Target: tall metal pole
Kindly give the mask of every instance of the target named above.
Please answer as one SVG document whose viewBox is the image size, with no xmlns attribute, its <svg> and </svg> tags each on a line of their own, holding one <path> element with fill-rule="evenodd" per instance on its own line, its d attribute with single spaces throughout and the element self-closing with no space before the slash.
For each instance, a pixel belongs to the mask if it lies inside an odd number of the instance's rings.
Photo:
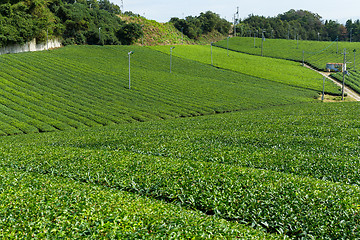
<svg viewBox="0 0 360 240">
<path fill-rule="evenodd" d="M 133 53 L 133 51 L 131 51 L 128 53 L 129 59 L 129 91 L 131 88 L 131 63 L 130 65 L 131 60 L 131 56 Z"/>
<path fill-rule="evenodd" d="M 344 56 L 343 67 L 342 71 L 343 69 L 343 75 L 342 90 L 342 102 L 344 99 L 344 92 L 345 82 L 346 66 L 346 49 L 344 49 Z"/>
<path fill-rule="evenodd" d="M 305 56 L 304 55 L 305 51 L 303 49 L 303 58 L 302 65 L 304 68 L 305 62 L 304 64 Z"/>
<path fill-rule="evenodd" d="M 354 71 L 356 71 L 356 62 L 355 64 L 356 58 L 356 49 L 353 50 L 354 54 Z"/>
<path fill-rule="evenodd" d="M 229 37 L 227 37 L 227 56 L 229 56 Z"/>
<path fill-rule="evenodd" d="M 99 27 L 99 39 L 101 45 L 101 27 Z"/>
<path fill-rule="evenodd" d="M 234 37 L 236 37 L 236 14 L 234 14 Z"/>
<path fill-rule="evenodd" d="M 213 42 L 211 42 L 211 66 L 213 66 L 213 55 L 212 46 Z"/>
<path fill-rule="evenodd" d="M 255 34 L 255 30 L 254 32 L 254 48 L 256 48 L 256 43 Z"/>
<path fill-rule="evenodd" d="M 297 50 L 299 47 L 299 36 L 298 35 L 296 36 L 297 42 Z"/>
<path fill-rule="evenodd" d="M 262 33 L 262 37 L 261 50 L 261 56 L 263 56 L 263 49 L 264 35 L 264 30 Z"/>
<path fill-rule="evenodd" d="M 336 52 L 338 55 L 338 41 L 339 43 L 338 36 L 336 40 L 337 40 L 337 52 Z"/>
<path fill-rule="evenodd" d="M 176 47 L 170 47 L 170 74 L 172 71 L 172 50 Z"/>
<path fill-rule="evenodd" d="M 325 77 L 323 77 L 323 87 L 322 96 L 321 100 L 323 101 L 324 100 L 324 96 L 325 84 Z"/>
</svg>

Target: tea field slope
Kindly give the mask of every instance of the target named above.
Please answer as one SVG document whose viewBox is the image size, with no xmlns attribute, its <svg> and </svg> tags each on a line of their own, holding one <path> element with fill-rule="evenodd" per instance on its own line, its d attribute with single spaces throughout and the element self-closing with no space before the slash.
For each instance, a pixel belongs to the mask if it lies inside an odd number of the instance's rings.
<svg viewBox="0 0 360 240">
<path fill-rule="evenodd" d="M 320 41 L 302 41 L 278 39 L 266 39 L 263 43 L 263 55 L 269 57 L 284 59 L 288 59 L 300 62 L 304 61 L 308 64 L 320 70 L 326 71 L 326 63 L 344 63 L 344 52 L 346 52 L 347 71 L 351 74 L 346 77 L 345 84 L 354 90 L 360 93 L 359 87 L 360 83 L 360 79 L 358 75 L 358 71 L 360 68 L 360 60 L 359 55 L 360 47 L 360 43 L 356 42 L 337 42 L 336 40 L 332 42 Z M 261 56 L 261 38 L 255 38 L 255 46 L 254 43 L 254 38 L 245 37 L 243 38 L 235 37 L 237 38 L 230 38 L 228 43 L 227 39 L 215 43 L 215 45 L 224 49 L 228 48 L 231 50 Z M 334 74 L 334 77 L 338 80 L 342 82 L 342 74 Z"/>
<path fill-rule="evenodd" d="M 189 45 L 185 46 L 177 46 L 173 51 L 174 56 L 191 59 L 200 62 L 224 69 L 227 69 L 256 77 L 268 79 L 277 82 L 289 85 L 308 89 L 312 89 L 321 92 L 323 87 L 323 83 L 322 76 L 308 69 L 304 68 L 298 63 L 279 59 L 269 58 L 262 58 L 260 57 L 231 51 L 229 52 L 225 49 L 214 47 L 203 45 Z M 338 87 L 328 79 L 325 88 L 326 92 L 332 94 L 336 95 L 340 93 Z M 150 48 L 169 54 L 169 46 L 153 46 Z M 176 63 L 174 63 L 174 68 L 176 68 Z"/>
<path fill-rule="evenodd" d="M 83 130 L 1 137 L 0 142 L 0 155 L 2 171 L 0 194 L 3 213 L 0 229 L 9 229 L 0 233 L 7 237 L 33 230 L 43 234 L 52 229 L 55 236 L 110 236 L 117 233 L 134 234 L 128 236 L 176 236 L 176 229 L 182 230 L 179 234 L 184 237 L 234 238 L 244 236 L 235 231 L 245 231 L 245 236 L 249 238 L 260 233 L 235 224 L 241 224 L 274 234 L 279 237 L 329 239 L 356 239 L 360 237 L 360 181 L 358 103 L 310 103 L 288 106 L 281 106 L 217 115 L 139 123 L 121 124 L 104 127 L 84 128 Z M 127 202 L 136 199 L 131 205 L 117 203 L 117 199 Z M 67 228 L 73 221 L 78 228 Z M 161 220 L 156 216 L 164 210 Z M 198 211 L 205 213 L 209 217 L 202 216 Z M 29 188 L 35 190 L 29 195 Z M 267 238 L 271 236 L 258 235 Z M 36 206 L 35 210 L 29 206 Z"/>
<path fill-rule="evenodd" d="M 173 58 L 177 65 L 170 75 L 169 70 L 169 56 L 147 48 L 132 46 L 72 46 L 51 51 L 26 53 L 0 56 L 1 69 L 0 74 L 0 135 L 7 135 L 77 129 L 138 121 L 158 120 L 181 117 L 195 116 L 271 106 L 313 101 L 317 93 L 314 91 L 287 86 L 267 80 L 214 68 L 200 63 L 184 59 Z M 128 63 L 128 54 L 131 50 L 136 52 L 131 57 L 131 90 L 129 90 Z"/>
</svg>

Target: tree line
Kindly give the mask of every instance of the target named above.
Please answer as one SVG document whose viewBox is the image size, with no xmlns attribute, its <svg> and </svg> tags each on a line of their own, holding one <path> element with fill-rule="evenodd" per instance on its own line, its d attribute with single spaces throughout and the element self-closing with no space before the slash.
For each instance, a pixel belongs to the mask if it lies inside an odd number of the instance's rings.
<svg viewBox="0 0 360 240">
<path fill-rule="evenodd" d="M 261 37 L 263 33 L 265 37 L 270 38 L 293 39 L 312 40 L 329 41 L 333 41 L 337 39 L 340 41 L 360 41 L 360 20 L 351 21 L 353 20 L 348 20 L 345 25 L 332 20 L 327 20 L 323 21 L 321 15 L 304 10 L 293 10 L 293 9 L 282 14 L 280 14 L 275 17 L 267 17 L 254 15 L 250 15 L 243 20 L 236 19 L 236 36 L 245 36 L 252 37 L 254 36 Z"/>
<path fill-rule="evenodd" d="M 223 19 L 217 14 L 210 11 L 206 11 L 208 12 L 202 13 L 198 16 L 192 17 L 194 16 L 188 16 L 184 19 L 175 18 L 171 18 L 170 21 L 180 31 L 187 36 L 192 39 L 197 39 L 203 34 L 212 33 L 210 32 L 216 31 L 224 35 L 228 35 L 231 28 L 231 24 L 227 20 Z"/>
<path fill-rule="evenodd" d="M 73 44 L 130 44 L 141 37 L 143 33 L 140 25 L 133 23 L 127 24 L 116 15 L 120 13 L 120 8 L 116 5 L 111 3 L 107 0 L 22 0 L 3 0 L 0 4 L 0 47 L 12 44 L 23 44 L 35 38 L 41 42 L 46 41 L 46 38 L 58 37 L 62 38 L 64 45 Z"/>
</svg>

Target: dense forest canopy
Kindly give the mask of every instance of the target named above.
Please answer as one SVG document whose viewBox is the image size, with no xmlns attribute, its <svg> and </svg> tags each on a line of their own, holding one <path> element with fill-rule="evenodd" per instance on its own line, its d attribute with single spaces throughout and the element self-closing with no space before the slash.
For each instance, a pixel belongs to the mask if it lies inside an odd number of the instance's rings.
<svg viewBox="0 0 360 240">
<path fill-rule="evenodd" d="M 195 39 L 199 38 L 202 34 L 206 34 L 213 31 L 217 31 L 224 35 L 228 34 L 231 27 L 230 23 L 224 19 L 221 19 L 219 15 L 210 11 L 205 12 L 207 13 L 202 13 L 198 16 L 194 17 L 193 16 L 189 16 L 184 19 L 175 18 L 171 18 L 170 22 L 173 23 L 176 28 L 181 31 L 191 39 Z"/>
<path fill-rule="evenodd" d="M 268 17 L 252 15 L 249 16 L 243 20 L 237 20 L 236 28 L 238 36 L 260 36 L 263 31 L 265 36 L 271 38 L 294 39 L 312 40 L 329 41 L 333 41 L 337 39 L 340 41 L 360 41 L 360 21 L 358 20 L 354 21 L 350 20 L 347 21 L 345 26 L 336 21 L 330 20 L 323 21 L 321 16 L 305 10 L 292 10 L 288 11 L 275 17 Z"/>
<path fill-rule="evenodd" d="M 143 35 L 142 27 L 136 23 L 124 23 L 117 15 L 121 13 L 120 7 L 107 0 L 2 0 L 0 4 L 0 47 L 12 44 L 22 44 L 36 38 L 38 42 L 45 41 L 47 36 L 60 38 L 64 45 L 73 44 L 131 44 Z M 323 21 L 321 16 L 304 10 L 291 10 L 274 17 L 269 17 L 250 15 L 242 20 L 236 19 L 235 28 L 226 20 L 221 18 L 218 14 L 208 11 L 197 16 L 189 16 L 184 19 L 173 18 L 169 21 L 180 31 L 192 39 L 197 39 L 202 35 L 211 32 L 219 32 L 225 36 L 230 34 L 236 29 L 236 36 L 254 36 L 261 37 L 262 32 L 268 38 L 273 38 L 332 41 L 337 39 L 341 41 L 360 41 L 360 20 L 348 20 L 345 25 L 332 20 Z M 122 13 L 131 16 L 140 16 L 131 12 Z"/>
<path fill-rule="evenodd" d="M 120 13 L 120 8 L 116 5 L 111 3 L 107 0 L 14 0 L 5 0 L 0 5 L 0 47 L 12 44 L 22 44 L 35 38 L 39 41 L 45 41 L 47 34 L 50 38 L 55 37 L 60 37 L 65 45 L 70 44 L 130 44 L 142 35 L 142 31 L 140 27 L 135 24 L 127 24 L 115 15 Z"/>
</svg>

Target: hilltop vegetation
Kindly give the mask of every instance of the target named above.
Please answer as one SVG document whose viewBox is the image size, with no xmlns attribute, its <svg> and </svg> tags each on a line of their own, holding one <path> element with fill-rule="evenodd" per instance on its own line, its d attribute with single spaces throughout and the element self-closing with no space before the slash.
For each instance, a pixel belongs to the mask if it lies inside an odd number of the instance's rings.
<svg viewBox="0 0 360 240">
<path fill-rule="evenodd" d="M 201 35 L 207 34 L 216 31 L 223 35 L 228 35 L 231 25 L 229 22 L 222 18 L 217 14 L 210 11 L 206 11 L 208 12 L 202 13 L 198 16 L 192 17 L 194 16 L 189 16 L 184 19 L 175 18 L 171 18 L 170 23 L 173 23 L 176 28 L 187 36 L 191 39 L 199 39 Z"/>
<path fill-rule="evenodd" d="M 95 0 L 90 2 L 85 0 L 80 0 L 76 1 L 70 0 L 65 1 L 55 0 L 30 0 L 26 1 L 20 0 L 14 1 L 7 1 L 0 3 L 0 22 L 2 23 L 0 27 L 0 46 L 6 46 L 10 44 L 22 44 L 35 38 L 40 42 L 46 40 L 47 32 L 50 38 L 55 37 L 62 38 L 64 45 L 73 44 L 129 44 L 141 37 L 142 33 L 140 26 L 133 24 L 127 24 L 121 21 L 115 14 L 119 13 L 119 7 L 106 0 L 99 1 Z"/>
<path fill-rule="evenodd" d="M 242 20 L 240 19 L 236 19 L 236 24 L 237 36 L 246 37 L 252 37 L 255 35 L 260 38 L 263 33 L 268 38 L 293 39 L 331 41 L 337 39 L 341 41 L 360 41 L 360 20 L 356 20 L 354 21 L 350 19 L 344 25 L 334 20 L 323 20 L 319 14 L 304 10 L 296 10 L 292 9 L 284 13 L 279 14 L 275 17 L 267 17 L 254 15 L 250 15 Z"/>
</svg>

